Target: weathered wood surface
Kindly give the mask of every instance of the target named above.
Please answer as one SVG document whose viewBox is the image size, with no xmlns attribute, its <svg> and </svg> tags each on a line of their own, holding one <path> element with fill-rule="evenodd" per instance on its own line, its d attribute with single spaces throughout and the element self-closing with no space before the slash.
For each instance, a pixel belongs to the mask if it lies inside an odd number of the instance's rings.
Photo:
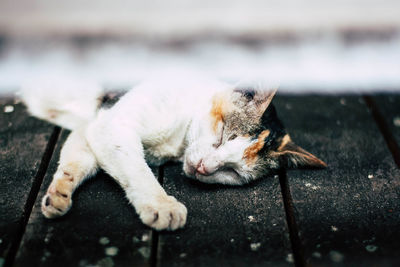
<svg viewBox="0 0 400 267">
<path fill-rule="evenodd" d="M 28 117 L 21 105 L 14 105 L 14 112 L 4 113 L 5 100 L 1 101 L 0 116 L 1 151 L 0 224 L 0 267 L 13 245 L 18 245 L 19 236 L 24 234 L 13 266 L 261 266 L 293 266 L 293 254 L 301 253 L 298 247 L 291 247 L 279 179 L 271 176 L 243 187 L 231 187 L 201 184 L 183 176 L 180 165 L 168 165 L 161 169 L 160 175 L 164 188 L 188 207 L 188 221 L 185 228 L 176 232 L 166 232 L 156 233 L 142 225 L 134 210 L 127 201 L 121 188 L 109 177 L 103 173 L 84 183 L 73 196 L 74 205 L 66 216 L 55 220 L 45 220 L 40 211 L 40 202 L 55 171 L 61 146 L 68 133 L 64 130 L 48 168 L 45 163 L 49 161 L 52 149 L 49 145 L 49 137 L 54 135 L 54 127 L 38 120 Z M 320 97 L 304 96 L 288 97 L 278 96 L 275 101 L 279 116 L 287 127 L 294 141 L 327 162 L 329 166 L 326 170 L 300 170 L 288 172 L 288 187 L 292 193 L 294 212 L 306 261 L 313 266 L 400 266 L 400 229 L 400 174 L 386 143 L 362 97 Z M 395 122 L 399 114 L 398 102 L 399 96 L 372 97 L 384 117 L 390 131 L 398 141 L 400 131 Z M 45 174 L 44 180 L 37 197 L 34 191 L 39 190 L 41 179 Z M 24 224 L 29 216 L 29 222 L 24 233 Z M 23 213 L 28 211 L 34 203 L 33 211 L 29 214 Z"/>
<path fill-rule="evenodd" d="M 288 171 L 289 183 L 294 202 L 296 218 L 305 252 L 305 257 L 312 266 L 400 266 L 400 229 L 400 173 L 384 140 L 366 106 L 362 97 L 282 97 L 275 100 L 278 110 L 294 140 L 311 152 L 316 154 L 328 163 L 328 169 L 320 171 Z"/>
<path fill-rule="evenodd" d="M 23 230 L 30 204 L 31 204 L 30 193 L 35 183 L 35 180 L 39 179 L 38 174 L 42 157 L 45 153 L 47 144 L 55 127 L 39 120 L 28 117 L 24 107 L 15 100 L 2 98 L 0 101 L 0 267 L 4 263 L 6 258 L 10 255 L 18 244 L 20 236 Z"/>
<path fill-rule="evenodd" d="M 151 249 L 151 230 L 141 223 L 133 208 L 128 202 L 122 189 L 108 176 L 101 172 L 96 176 L 84 183 L 73 195 L 73 205 L 70 211 L 63 217 L 53 220 L 48 220 L 41 214 L 40 203 L 56 169 L 60 148 L 68 133 L 64 131 L 53 158 L 32 212 L 14 266 L 56 266 L 60 267 L 65 266 L 149 266 Z"/>
<path fill-rule="evenodd" d="M 390 132 L 386 138 L 387 139 L 394 139 L 388 141 L 392 154 L 395 159 L 395 161 L 400 169 L 400 95 L 388 94 L 386 95 L 380 95 L 372 97 L 373 100 L 376 104 L 378 110 L 382 117 L 381 119 L 389 132 Z"/>
<path fill-rule="evenodd" d="M 173 166 L 167 166 L 164 172 L 163 185 L 167 192 L 173 195 L 188 207 L 188 220 L 185 228 L 175 233 L 160 233 L 158 258 L 160 266 L 289 266 L 293 265 L 289 238 L 285 218 L 285 213 L 278 178 L 273 176 L 242 187 L 230 187 L 218 185 L 211 185 L 199 183 L 184 176 L 182 166 L 178 164 Z"/>
<path fill-rule="evenodd" d="M 386 95 L 374 96 L 373 98 L 377 104 L 378 107 L 381 112 L 394 136 L 395 137 L 398 144 L 400 144 L 400 95 L 389 94 L 391 95 Z"/>
</svg>

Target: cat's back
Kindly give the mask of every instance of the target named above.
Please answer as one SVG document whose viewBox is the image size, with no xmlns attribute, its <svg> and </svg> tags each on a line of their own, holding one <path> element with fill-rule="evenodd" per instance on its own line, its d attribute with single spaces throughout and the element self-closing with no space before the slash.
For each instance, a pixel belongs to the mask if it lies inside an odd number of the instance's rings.
<svg viewBox="0 0 400 267">
<path fill-rule="evenodd" d="M 174 78 L 162 77 L 158 79 L 151 79 L 143 81 L 131 89 L 119 102 L 114 109 L 117 112 L 128 113 L 136 117 L 142 117 L 152 121 L 157 124 L 163 122 L 167 123 L 172 120 L 181 119 L 185 119 L 192 116 L 197 113 L 202 112 L 210 106 L 212 97 L 217 92 L 226 89 L 228 85 L 216 80 L 196 77 Z"/>
<path fill-rule="evenodd" d="M 144 139 L 153 139 L 156 135 L 160 137 L 171 135 L 186 128 L 195 115 L 210 109 L 213 95 L 217 92 L 226 89 L 228 85 L 224 83 L 211 79 L 192 77 L 162 77 L 158 79 L 151 79 L 143 81 L 128 91 L 111 109 L 101 111 L 100 117 L 108 123 L 114 124 L 113 127 L 120 127 L 120 125 L 136 129 L 137 133 Z"/>
</svg>

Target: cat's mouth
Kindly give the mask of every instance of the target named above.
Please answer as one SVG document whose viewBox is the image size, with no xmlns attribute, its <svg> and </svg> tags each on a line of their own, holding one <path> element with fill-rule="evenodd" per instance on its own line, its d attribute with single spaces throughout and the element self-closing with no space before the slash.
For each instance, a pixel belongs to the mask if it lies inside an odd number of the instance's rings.
<svg viewBox="0 0 400 267">
<path fill-rule="evenodd" d="M 216 183 L 234 185 L 239 185 L 243 184 L 241 176 L 237 173 L 237 171 L 232 168 L 222 168 L 212 173 L 207 175 L 196 172 L 195 175 L 196 179 L 202 182 L 207 183 Z"/>
<path fill-rule="evenodd" d="M 189 177 L 205 183 L 218 184 L 241 185 L 247 183 L 246 179 L 239 174 L 234 168 L 227 166 L 223 166 L 210 173 L 208 168 L 205 169 L 208 171 L 199 172 L 196 167 L 192 165 L 189 161 L 184 161 L 184 170 L 185 174 Z"/>
</svg>

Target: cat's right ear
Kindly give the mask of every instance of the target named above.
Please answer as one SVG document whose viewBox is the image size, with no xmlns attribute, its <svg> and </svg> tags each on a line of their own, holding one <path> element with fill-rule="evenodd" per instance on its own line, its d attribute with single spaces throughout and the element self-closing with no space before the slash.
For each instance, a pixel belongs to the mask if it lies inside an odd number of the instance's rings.
<svg viewBox="0 0 400 267">
<path fill-rule="evenodd" d="M 282 166 L 282 167 L 291 169 L 296 168 L 315 168 L 319 169 L 327 167 L 327 164 L 315 156 L 297 145 L 291 141 L 289 135 L 286 135 L 283 139 L 282 145 L 278 149 L 277 155 L 279 156 Z"/>
<path fill-rule="evenodd" d="M 234 90 L 234 92 L 238 92 L 242 94 L 243 97 L 247 100 L 249 104 L 253 104 L 255 105 L 260 116 L 263 114 L 270 104 L 277 91 L 277 89 L 264 90 L 260 89 L 254 89 L 250 87 L 248 89 L 247 87 L 241 88 L 239 87 Z"/>
</svg>

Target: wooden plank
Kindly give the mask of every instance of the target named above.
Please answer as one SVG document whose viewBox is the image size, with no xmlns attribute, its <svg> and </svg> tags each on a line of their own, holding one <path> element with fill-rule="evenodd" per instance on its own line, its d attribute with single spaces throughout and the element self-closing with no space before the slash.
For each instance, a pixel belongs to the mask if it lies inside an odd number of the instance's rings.
<svg viewBox="0 0 400 267">
<path fill-rule="evenodd" d="M 292 257 L 289 238 L 278 177 L 269 177 L 242 187 L 232 187 L 199 183 L 184 176 L 180 164 L 165 167 L 163 186 L 167 192 L 175 197 L 186 205 L 188 209 L 188 221 L 184 229 L 172 233 L 164 232 L 160 234 L 159 240 L 158 262 L 160 266 L 244 266 L 249 265 L 272 266 L 285 266 L 292 265 Z"/>
<path fill-rule="evenodd" d="M 29 221 L 16 261 L 15 266 L 143 266 L 149 266 L 151 247 L 151 230 L 143 225 L 124 195 L 123 191 L 117 183 L 107 175 L 101 172 L 96 176 L 84 183 L 73 195 L 73 205 L 70 211 L 63 217 L 53 220 L 45 219 L 41 212 L 40 201 L 45 193 L 55 171 L 61 146 L 59 145 L 52 161 Z M 68 132 L 64 131 L 62 135 L 62 141 L 67 137 Z"/>
<path fill-rule="evenodd" d="M 362 97 L 309 97 L 279 97 L 275 101 L 279 113 L 295 141 L 306 149 L 320 157 L 328 163 L 328 169 L 315 171 L 292 171 L 288 173 L 289 181 L 295 208 L 295 214 L 305 252 L 305 257 L 312 266 L 400 266 L 400 258 L 399 228 L 400 222 L 400 174 L 386 145 Z"/>
<path fill-rule="evenodd" d="M 23 230 L 31 204 L 35 198 L 34 192 L 30 193 L 33 186 L 37 177 L 42 158 L 45 153 L 47 144 L 54 130 L 54 126 L 30 117 L 28 115 L 24 106 L 13 99 L 8 99 L 2 98 L 0 101 L 0 267 L 5 262 L 6 258 L 12 261 L 14 251 L 18 245 L 19 240 Z"/>
</svg>

